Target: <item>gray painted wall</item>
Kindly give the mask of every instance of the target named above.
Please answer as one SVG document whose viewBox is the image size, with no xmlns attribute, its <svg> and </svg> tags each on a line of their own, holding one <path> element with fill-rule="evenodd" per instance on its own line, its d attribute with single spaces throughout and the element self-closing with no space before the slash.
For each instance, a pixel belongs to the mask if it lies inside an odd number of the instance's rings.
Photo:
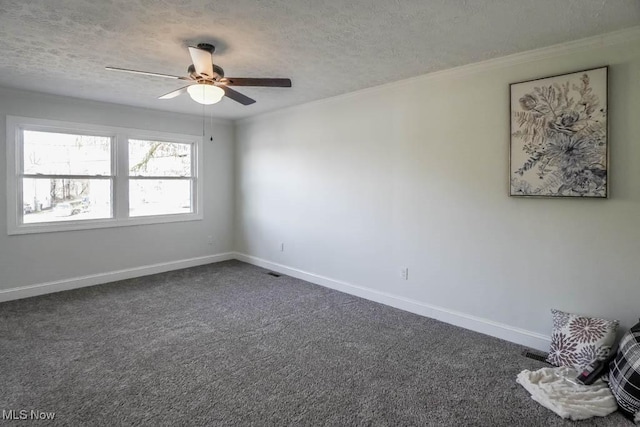
<svg viewBox="0 0 640 427">
<path fill-rule="evenodd" d="M 249 255 L 372 290 L 546 335 L 551 328 L 550 307 L 621 320 L 628 327 L 638 318 L 640 254 L 640 85 L 640 42 L 636 39 L 555 55 L 531 55 L 528 62 L 506 65 L 499 62 L 467 73 L 440 73 L 264 115 L 235 123 L 215 121 L 215 143 L 205 142 L 205 219 L 201 221 L 55 233 L 8 236 L 0 232 L 0 290 L 239 250 Z M 528 200 L 508 198 L 508 83 L 598 66 L 610 64 L 611 200 Z M 5 139 L 5 114 L 200 135 L 202 118 L 0 88 L 0 141 Z M 0 148 L 0 225 L 6 226 L 6 151 Z M 409 267 L 409 281 L 401 280 L 400 267 Z M 215 237 L 214 245 L 207 244 L 209 234 Z"/>
<path fill-rule="evenodd" d="M 466 73 L 454 72 L 414 79 L 240 121 L 237 126 L 237 249 L 245 254 L 360 287 L 546 335 L 551 330 L 550 308 L 622 320 L 623 327 L 635 323 L 639 317 L 640 285 L 640 39 L 572 48 L 570 53 L 551 52 L 545 57 L 537 51 L 515 62 L 499 61 Z M 610 64 L 610 96 L 611 198 L 607 200 L 537 200 L 508 198 L 509 83 L 600 66 Z M 400 270 L 409 267 L 409 281 L 401 280 Z"/>
<path fill-rule="evenodd" d="M 216 254 L 233 250 L 233 146 L 234 130 L 231 122 L 219 120 L 214 121 L 214 142 L 204 141 L 204 221 L 183 222 L 77 231 L 8 236 L 6 232 L 6 120 L 6 115 L 21 116 L 142 129 L 197 135 L 202 135 L 202 117 L 182 115 L 21 91 L 0 89 L 0 219 L 0 226 L 3 230 L 0 234 L 0 290 L 43 283 Z M 208 245 L 207 236 L 214 236 L 214 245 Z"/>
</svg>

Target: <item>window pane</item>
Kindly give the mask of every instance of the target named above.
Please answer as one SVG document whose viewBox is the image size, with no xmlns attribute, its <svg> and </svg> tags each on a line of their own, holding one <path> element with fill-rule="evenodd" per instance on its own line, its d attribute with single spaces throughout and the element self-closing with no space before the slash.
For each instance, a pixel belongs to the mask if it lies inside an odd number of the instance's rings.
<svg viewBox="0 0 640 427">
<path fill-rule="evenodd" d="M 90 219 L 111 218 L 111 179 L 66 179 L 24 178 L 22 182 L 23 186 L 23 223 L 38 223 L 62 221 L 72 221 Z"/>
<path fill-rule="evenodd" d="M 53 174 L 76 175 L 111 175 L 111 138 L 107 137 L 33 131 L 25 130 L 23 134 L 24 142 L 24 150 L 23 169 L 25 174 Z"/>
<path fill-rule="evenodd" d="M 191 144 L 138 140 L 129 140 L 129 167 L 130 175 L 135 176 L 183 176 L 187 177 L 191 176 Z"/>
<path fill-rule="evenodd" d="M 131 179 L 129 187 L 129 213 L 131 217 L 142 216 L 187 213 L 192 213 L 191 179 L 165 180 L 142 179 Z"/>
</svg>

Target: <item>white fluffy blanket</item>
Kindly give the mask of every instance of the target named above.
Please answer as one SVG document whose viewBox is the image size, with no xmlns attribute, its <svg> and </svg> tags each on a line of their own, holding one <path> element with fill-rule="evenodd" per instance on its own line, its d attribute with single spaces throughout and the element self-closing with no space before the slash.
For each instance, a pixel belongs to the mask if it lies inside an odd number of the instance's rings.
<svg viewBox="0 0 640 427">
<path fill-rule="evenodd" d="M 617 410 L 616 400 L 605 382 L 599 379 L 593 385 L 587 386 L 572 383 L 568 380 L 574 380 L 578 374 L 576 370 L 566 367 L 561 368 L 543 368 L 536 371 L 525 370 L 518 374 L 516 381 L 528 391 L 533 399 L 545 407 L 551 410 L 561 417 L 576 420 L 581 420 L 597 416 L 605 416 Z"/>
</svg>

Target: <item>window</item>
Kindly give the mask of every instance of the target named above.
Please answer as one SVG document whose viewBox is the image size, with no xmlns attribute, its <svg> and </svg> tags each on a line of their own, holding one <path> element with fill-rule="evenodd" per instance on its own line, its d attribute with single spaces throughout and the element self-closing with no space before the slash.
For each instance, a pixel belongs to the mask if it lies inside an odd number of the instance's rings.
<svg viewBox="0 0 640 427">
<path fill-rule="evenodd" d="M 149 215 L 190 213 L 192 204 L 191 189 L 193 188 L 191 144 L 139 140 L 131 139 L 128 144 L 129 154 L 129 215 L 133 217 Z"/>
<path fill-rule="evenodd" d="M 198 153 L 201 142 L 200 137 L 118 128 L 113 128 L 7 116 L 8 176 L 7 184 L 8 204 L 8 234 L 69 230 L 202 219 L 201 196 L 201 182 L 198 178 Z"/>
<path fill-rule="evenodd" d="M 22 199 L 18 206 L 22 206 L 22 222 L 26 224 L 81 220 L 85 219 L 112 218 L 111 201 L 113 175 L 111 157 L 112 138 L 106 136 L 86 135 L 28 130 L 24 129 L 22 133 L 22 169 L 18 183 L 18 194 L 22 194 Z"/>
</svg>

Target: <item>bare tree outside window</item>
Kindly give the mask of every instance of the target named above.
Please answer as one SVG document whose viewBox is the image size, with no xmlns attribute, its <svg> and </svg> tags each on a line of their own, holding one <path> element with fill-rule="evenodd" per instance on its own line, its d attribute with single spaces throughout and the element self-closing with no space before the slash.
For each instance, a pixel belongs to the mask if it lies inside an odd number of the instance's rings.
<svg viewBox="0 0 640 427">
<path fill-rule="evenodd" d="M 24 158 L 22 186 L 23 200 L 23 223 L 34 223 L 103 218 L 111 218 L 111 137 L 83 135 L 25 130 L 23 134 L 23 142 Z"/>
<path fill-rule="evenodd" d="M 129 143 L 129 169 L 130 179 L 129 192 L 130 216 L 142 216 L 187 213 L 193 212 L 193 204 L 192 189 L 193 184 L 192 169 L 192 148 L 191 144 L 155 141 L 137 140 L 131 139 Z"/>
</svg>

